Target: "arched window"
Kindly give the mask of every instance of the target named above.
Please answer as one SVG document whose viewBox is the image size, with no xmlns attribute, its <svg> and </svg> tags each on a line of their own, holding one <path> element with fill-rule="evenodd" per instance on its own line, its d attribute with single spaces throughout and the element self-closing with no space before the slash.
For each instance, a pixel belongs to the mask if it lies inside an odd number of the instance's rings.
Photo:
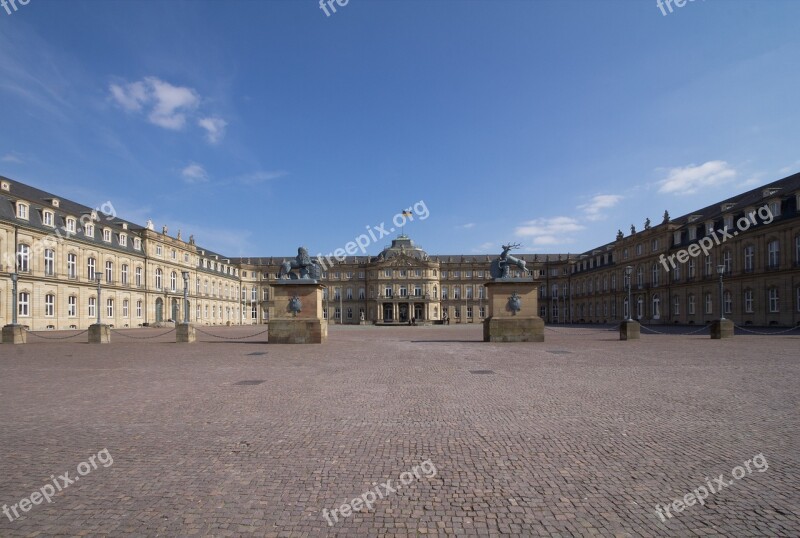
<svg viewBox="0 0 800 538">
<path fill-rule="evenodd" d="M 44 313 L 46 317 L 53 317 L 55 310 L 55 294 L 45 294 L 45 311 Z"/>
<path fill-rule="evenodd" d="M 690 293 L 688 296 L 688 314 L 690 315 L 694 315 L 695 313 L 695 295 Z"/>
<path fill-rule="evenodd" d="M 640 265 L 637 268 L 637 285 L 639 289 L 643 288 L 644 284 L 644 272 L 643 267 L 644 266 Z"/>
</svg>

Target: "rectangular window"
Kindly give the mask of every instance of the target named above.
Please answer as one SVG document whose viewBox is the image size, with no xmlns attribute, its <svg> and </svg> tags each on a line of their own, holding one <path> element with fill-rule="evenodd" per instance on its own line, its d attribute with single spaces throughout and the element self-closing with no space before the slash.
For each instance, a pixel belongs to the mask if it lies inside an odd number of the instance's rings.
<svg viewBox="0 0 800 538">
<path fill-rule="evenodd" d="M 753 290 L 745 290 L 744 295 L 744 309 L 745 313 L 753 313 Z"/>
<path fill-rule="evenodd" d="M 124 263 L 121 267 L 121 282 L 124 286 L 128 284 L 128 265 Z"/>
<path fill-rule="evenodd" d="M 442 291 L 442 300 L 447 300 L 448 298 L 448 287 L 446 286 L 442 286 L 441 293 Z"/>
<path fill-rule="evenodd" d="M 754 258 L 755 246 L 746 246 L 744 249 L 744 272 L 752 272 L 754 269 Z"/>
<path fill-rule="evenodd" d="M 90 280 L 95 280 L 96 268 L 95 262 L 95 258 L 91 257 L 87 259 L 87 278 Z"/>
<path fill-rule="evenodd" d="M 88 317 L 92 318 L 96 318 L 97 314 L 97 301 L 96 297 L 90 297 L 88 300 L 88 311 L 87 313 Z"/>
<path fill-rule="evenodd" d="M 465 286 L 465 298 L 468 299 L 472 299 L 473 297 L 473 287 L 472 285 L 469 285 Z"/>
<path fill-rule="evenodd" d="M 778 240 L 774 240 L 768 243 L 768 264 L 769 268 L 778 268 L 780 263 L 779 254 L 780 253 L 779 242 Z"/>
<path fill-rule="evenodd" d="M 690 294 L 688 300 L 688 314 L 690 315 L 694 315 L 695 313 L 695 296 L 692 294 Z"/>
<path fill-rule="evenodd" d="M 104 229 L 103 232 L 103 240 L 106 242 L 111 242 L 112 238 L 112 233 L 110 229 Z"/>
<path fill-rule="evenodd" d="M 84 230 L 85 236 L 88 237 L 94 237 L 94 225 L 90 224 L 86 224 Z"/>
<path fill-rule="evenodd" d="M 141 249 L 141 239 L 139 238 L 134 238 L 134 249 L 138 251 L 142 250 Z"/>
<path fill-rule="evenodd" d="M 113 313 L 114 299 L 110 298 L 106 300 L 107 312 L 107 316 L 109 317 L 113 317 Z"/>
<path fill-rule="evenodd" d="M 353 298 L 353 289 L 351 288 L 347 288 L 346 291 L 346 299 L 348 300 L 352 300 Z"/>
<path fill-rule="evenodd" d="M 454 300 L 458 300 L 460 299 L 460 295 L 461 287 L 459 286 L 453 286 L 452 291 L 453 298 Z"/>
<path fill-rule="evenodd" d="M 21 316 L 26 317 L 30 315 L 29 303 L 30 301 L 30 294 L 27 292 L 19 292 L 18 311 L 18 315 Z"/>
<path fill-rule="evenodd" d="M 119 237 L 119 245 L 124 247 L 127 246 L 127 235 L 123 234 L 120 234 Z"/>
<path fill-rule="evenodd" d="M 27 205 L 22 203 L 18 203 L 17 208 L 17 214 L 18 218 L 27 219 L 28 219 L 28 207 Z"/>
<path fill-rule="evenodd" d="M 361 300 L 365 299 L 365 288 L 359 288 L 358 297 Z"/>
<path fill-rule="evenodd" d="M 705 256 L 704 269 L 704 275 L 707 276 L 711 276 L 714 274 L 713 263 L 713 258 L 710 254 Z"/>
<path fill-rule="evenodd" d="M 106 283 L 112 283 L 113 281 L 113 263 L 110 261 L 106 261 L 105 264 L 105 277 Z"/>
<path fill-rule="evenodd" d="M 55 296 L 51 294 L 47 294 L 45 297 L 45 316 L 50 317 L 54 317 L 55 305 Z"/>
<path fill-rule="evenodd" d="M 73 217 L 68 217 L 66 220 L 66 229 L 68 232 L 75 233 L 76 231 L 76 219 L 72 218 Z"/>
<path fill-rule="evenodd" d="M 68 254 L 67 259 L 67 268 L 68 278 L 72 279 L 77 278 L 77 254 Z"/>
<path fill-rule="evenodd" d="M 680 314 L 680 297 L 676 295 L 674 298 L 673 303 L 673 315 L 675 316 L 679 316 Z"/>
<path fill-rule="evenodd" d="M 122 314 L 124 318 L 128 318 L 129 316 L 129 303 L 128 299 L 124 299 L 123 302 L 123 309 Z"/>
<path fill-rule="evenodd" d="M 44 211 L 43 214 L 43 224 L 47 226 L 53 227 L 54 225 L 54 216 L 52 212 L 48 211 Z"/>
<path fill-rule="evenodd" d="M 135 270 L 135 284 L 138 288 L 142 286 L 142 267 L 136 267 Z"/>
<path fill-rule="evenodd" d="M 46 276 L 54 276 L 55 273 L 54 270 L 55 252 L 51 249 L 46 249 L 44 252 L 44 268 Z"/>
<path fill-rule="evenodd" d="M 68 317 L 76 317 L 77 313 L 77 296 L 68 296 L 68 306 L 67 311 Z"/>
<path fill-rule="evenodd" d="M 777 313 L 780 311 L 779 306 L 779 297 L 778 288 L 772 287 L 769 291 L 769 309 L 770 313 Z"/>
</svg>

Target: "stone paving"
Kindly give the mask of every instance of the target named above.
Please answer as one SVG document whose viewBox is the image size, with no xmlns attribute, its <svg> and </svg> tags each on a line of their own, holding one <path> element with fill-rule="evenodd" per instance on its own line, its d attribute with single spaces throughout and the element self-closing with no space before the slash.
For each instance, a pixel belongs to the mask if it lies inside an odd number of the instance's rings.
<svg viewBox="0 0 800 538">
<path fill-rule="evenodd" d="M 620 342 L 614 332 L 583 328 L 547 330 L 544 344 L 490 344 L 481 342 L 481 325 L 445 327 L 332 327 L 326 345 L 265 345 L 266 334 L 240 342 L 218 339 L 192 345 L 170 343 L 175 333 L 147 341 L 115 337 L 110 346 L 30 338 L 26 346 L 0 345 L 0 503 L 10 507 L 65 473 L 75 479 L 80 464 L 106 448 L 114 463 L 93 470 L 46 501 L 11 519 L 0 513 L 0 536 L 409 536 L 800 536 L 800 336 L 743 336 L 716 342 L 706 336 L 643 336 L 640 341 Z M 663 521 L 654 511 L 722 475 L 732 484 Z M 329 526 L 322 511 L 336 509 L 388 481 L 396 492 L 385 491 L 384 498 Z M 731 470 L 762 453 L 769 467 L 734 480 Z M 262 331 L 263 327 L 203 328 L 210 333 L 236 338 Z M 436 476 L 401 475 L 428 459 L 435 466 Z M 164 334 L 162 329 L 131 330 L 130 335 Z"/>
</svg>

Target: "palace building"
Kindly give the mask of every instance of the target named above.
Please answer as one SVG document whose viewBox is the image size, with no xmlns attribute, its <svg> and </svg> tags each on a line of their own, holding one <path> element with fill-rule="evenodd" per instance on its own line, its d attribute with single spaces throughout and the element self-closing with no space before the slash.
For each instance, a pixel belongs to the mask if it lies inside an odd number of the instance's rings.
<svg viewBox="0 0 800 538">
<path fill-rule="evenodd" d="M 13 308 L 17 309 L 18 322 L 33 330 L 86 328 L 98 319 L 117 328 L 147 326 L 183 319 L 202 325 L 265 324 L 275 314 L 270 292 L 283 262 L 296 256 L 230 258 L 197 245 L 193 237 L 171 236 L 165 226 L 159 233 L 149 221 L 144 226 L 121 219 L 110 208 L 85 206 L 0 176 L 0 325 L 11 323 Z M 720 316 L 720 272 L 723 281 L 722 304 L 723 315 L 741 325 L 788 326 L 800 325 L 800 174 L 796 174 L 674 219 L 665 212 L 662 221 L 626 235 L 620 231 L 612 242 L 580 254 L 518 254 L 540 283 L 539 301 L 540 315 L 547 323 L 615 323 L 628 316 L 627 277 L 631 283 L 632 317 L 646 324 L 706 324 Z M 325 317 L 334 322 L 393 324 L 417 322 L 479 323 L 488 315 L 484 283 L 490 279 L 489 266 L 496 255 L 431 255 L 402 234 L 376 256 L 349 256 L 323 273 Z M 12 295 L 12 274 L 17 274 L 17 298 Z M 183 312 L 184 285 L 188 293 L 189 309 Z"/>
</svg>

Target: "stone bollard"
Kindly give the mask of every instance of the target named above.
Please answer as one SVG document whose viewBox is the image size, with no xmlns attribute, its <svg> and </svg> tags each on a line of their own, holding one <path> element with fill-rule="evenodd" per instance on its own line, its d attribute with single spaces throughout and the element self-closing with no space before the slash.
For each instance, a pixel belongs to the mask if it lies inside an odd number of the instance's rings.
<svg viewBox="0 0 800 538">
<path fill-rule="evenodd" d="M 23 344 L 27 343 L 27 333 L 24 326 L 19 324 L 9 324 L 2 327 L 2 344 Z"/>
<path fill-rule="evenodd" d="M 188 323 L 179 323 L 176 327 L 176 343 L 194 343 L 196 340 L 196 331 L 194 326 Z"/>
<path fill-rule="evenodd" d="M 712 321 L 710 332 L 711 332 L 711 339 L 719 339 L 730 338 L 734 336 L 734 325 L 733 321 L 726 319 Z"/>
<path fill-rule="evenodd" d="M 626 320 L 621 322 L 620 327 L 620 334 L 619 338 L 621 341 L 632 340 L 640 339 L 640 325 L 638 321 L 632 320 Z"/>
<path fill-rule="evenodd" d="M 89 326 L 88 333 L 88 342 L 91 344 L 106 344 L 111 342 L 111 329 L 110 325 L 104 324 L 98 324 L 96 323 Z"/>
</svg>

